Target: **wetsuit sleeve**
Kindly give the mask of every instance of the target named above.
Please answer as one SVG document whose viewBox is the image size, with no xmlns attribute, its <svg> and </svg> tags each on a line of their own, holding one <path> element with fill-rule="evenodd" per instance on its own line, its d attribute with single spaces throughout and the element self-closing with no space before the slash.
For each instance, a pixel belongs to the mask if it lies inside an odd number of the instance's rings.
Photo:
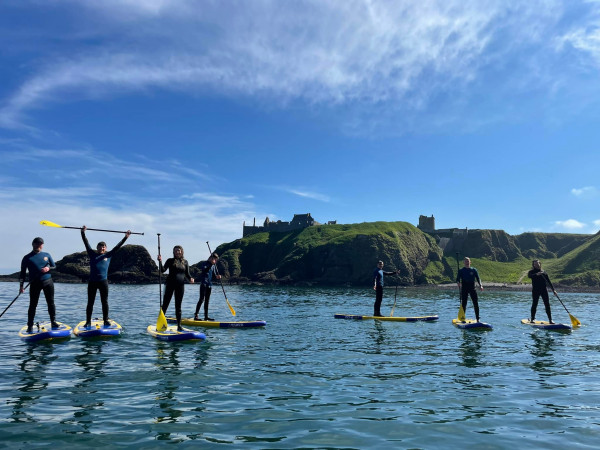
<svg viewBox="0 0 600 450">
<path fill-rule="evenodd" d="M 479 285 L 481 286 L 481 280 L 478 273 L 477 269 L 474 269 L 475 275 L 475 277 Z"/>
<path fill-rule="evenodd" d="M 163 267 L 162 262 L 163 261 L 159 261 L 159 267 L 161 271 L 162 272 L 164 273 L 165 272 L 170 268 L 173 262 L 173 260 L 172 258 L 168 258 Z"/>
<path fill-rule="evenodd" d="M 552 283 L 551 282 L 547 274 L 544 271 L 543 276 L 546 282 L 550 287 L 552 291 L 556 291 L 555 290 Z"/>
<path fill-rule="evenodd" d="M 49 268 L 53 268 L 52 269 L 56 267 L 55 263 L 51 255 L 48 255 L 48 264 Z"/>
<path fill-rule="evenodd" d="M 460 283 L 461 279 L 461 270 L 458 270 L 457 273 L 456 279 L 456 283 Z"/>
<path fill-rule="evenodd" d="M 186 259 L 185 262 L 185 277 L 189 280 L 191 280 L 192 277 L 191 276 L 189 266 L 189 264 Z"/>
<path fill-rule="evenodd" d="M 23 286 L 25 279 L 27 268 L 27 260 L 25 256 L 22 260 L 21 265 L 21 269 L 19 279 L 21 286 Z"/>
<path fill-rule="evenodd" d="M 114 248 L 109 251 L 107 256 L 110 257 L 117 251 L 121 248 L 127 239 L 127 236 L 125 236 Z"/>
<path fill-rule="evenodd" d="M 88 254 L 93 252 L 93 250 L 91 247 L 85 234 L 85 232 L 82 228 L 81 233 L 82 239 L 84 243 L 86 250 L 88 253 Z"/>
<path fill-rule="evenodd" d="M 528 277 L 531 279 L 533 279 L 533 276 L 535 276 L 535 274 L 533 270 L 530 270 L 528 273 Z"/>
</svg>

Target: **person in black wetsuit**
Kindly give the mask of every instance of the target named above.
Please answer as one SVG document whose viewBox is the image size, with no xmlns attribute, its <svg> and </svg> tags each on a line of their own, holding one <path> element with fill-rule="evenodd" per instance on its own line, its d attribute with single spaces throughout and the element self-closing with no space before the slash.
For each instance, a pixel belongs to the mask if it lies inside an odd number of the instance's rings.
<svg viewBox="0 0 600 450">
<path fill-rule="evenodd" d="M 391 275 L 398 274 L 399 270 L 395 272 L 384 272 L 383 269 L 384 264 L 382 261 L 378 261 L 377 268 L 373 271 L 374 283 L 374 288 L 373 288 L 376 292 L 376 299 L 374 305 L 374 316 L 378 317 L 382 316 L 380 309 L 382 302 L 383 297 L 384 275 Z"/>
<path fill-rule="evenodd" d="M 542 270 L 540 261 L 536 259 L 532 261 L 532 269 L 528 272 L 528 276 L 532 281 L 532 296 L 531 315 L 530 322 L 534 322 L 540 295 L 543 300 L 547 316 L 550 324 L 553 324 L 547 288 L 549 286 L 556 297 L 557 294 L 546 272 Z"/>
<path fill-rule="evenodd" d="M 200 308 L 204 302 L 204 321 L 215 320 L 208 316 L 209 301 L 212 289 L 212 277 L 214 276 L 218 279 L 222 278 L 216 271 L 216 264 L 218 260 L 218 254 L 213 252 L 209 258 L 200 265 L 201 276 L 200 293 L 199 300 L 196 307 L 194 318 L 194 320 L 199 320 L 198 315 Z"/>
<path fill-rule="evenodd" d="M 158 256 L 159 268 L 163 273 L 169 269 L 169 273 L 166 279 L 162 308 L 165 315 L 174 292 L 175 295 L 175 304 L 177 324 L 178 331 L 183 331 L 181 324 L 182 312 L 181 307 L 185 289 L 184 284 L 186 279 L 193 284 L 194 280 L 190 274 L 188 261 L 184 257 L 184 251 L 182 247 L 178 245 L 173 248 L 173 258 L 168 258 L 163 267 L 161 255 Z"/>
<path fill-rule="evenodd" d="M 457 274 L 456 282 L 459 288 L 462 308 L 466 313 L 466 308 L 469 295 L 470 295 L 476 317 L 478 323 L 480 320 L 478 298 L 475 286 L 475 282 L 476 280 L 482 292 L 483 288 L 477 269 L 471 267 L 471 262 L 470 258 L 466 257 L 464 259 L 464 267 L 459 270 Z"/>
<path fill-rule="evenodd" d="M 102 306 L 104 326 L 110 326 L 108 298 L 109 289 L 107 277 L 109 265 L 112 257 L 122 246 L 132 233 L 128 230 L 123 239 L 111 250 L 107 252 L 107 248 L 106 243 L 102 241 L 97 244 L 97 252 L 92 249 L 86 237 L 85 232 L 87 228 L 84 224 L 81 229 L 81 235 L 89 258 L 90 274 L 87 291 L 88 297 L 86 312 L 86 320 L 85 327 L 90 327 L 94 304 L 97 291 L 99 290 Z"/>
<path fill-rule="evenodd" d="M 55 319 L 56 313 L 54 298 L 54 285 L 50 273 L 50 268 L 55 268 L 55 264 L 50 254 L 42 251 L 44 243 L 42 237 L 36 237 L 32 242 L 32 251 L 23 257 L 21 264 L 20 279 L 20 293 L 24 292 L 24 284 L 26 272 L 29 271 L 30 291 L 30 302 L 28 310 L 27 333 L 32 333 L 32 329 L 39 297 L 42 290 L 43 290 L 47 305 L 52 328 L 58 328 L 59 326 Z"/>
</svg>

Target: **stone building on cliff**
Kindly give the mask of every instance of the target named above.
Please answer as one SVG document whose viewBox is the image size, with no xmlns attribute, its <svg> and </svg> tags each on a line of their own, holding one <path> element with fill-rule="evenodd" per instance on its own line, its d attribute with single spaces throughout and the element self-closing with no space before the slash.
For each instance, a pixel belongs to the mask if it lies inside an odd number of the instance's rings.
<svg viewBox="0 0 600 450">
<path fill-rule="evenodd" d="M 254 219 L 254 224 L 251 226 L 247 226 L 244 220 L 243 229 L 243 237 L 249 236 L 261 232 L 286 232 L 306 228 L 310 226 L 321 225 L 321 224 L 313 219 L 310 213 L 305 214 L 294 214 L 292 221 L 288 222 L 284 222 L 280 220 L 276 221 L 272 221 L 267 217 L 262 226 L 256 226 L 256 219 Z"/>
</svg>

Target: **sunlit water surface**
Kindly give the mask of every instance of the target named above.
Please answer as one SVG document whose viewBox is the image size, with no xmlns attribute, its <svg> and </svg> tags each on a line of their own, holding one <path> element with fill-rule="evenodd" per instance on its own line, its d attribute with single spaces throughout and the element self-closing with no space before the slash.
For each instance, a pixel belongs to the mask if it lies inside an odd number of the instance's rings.
<svg viewBox="0 0 600 450">
<path fill-rule="evenodd" d="M 63 343 L 24 344 L 16 333 L 26 323 L 27 294 L 18 299 L 0 321 L 0 448 L 23 448 L 30 445 L 142 447 L 153 448 L 169 442 L 208 447 L 241 446 L 257 448 L 541 448 L 596 448 L 600 445 L 599 294 L 562 294 L 561 299 L 584 326 L 566 334 L 532 329 L 519 323 L 529 314 L 530 296 L 525 292 L 485 292 L 481 297 L 482 319 L 495 325 L 492 332 L 460 331 L 450 323 L 457 313 L 457 298 L 452 290 L 399 289 L 394 316 L 439 314 L 438 323 L 414 323 L 336 320 L 333 313 L 371 314 L 374 294 L 368 289 L 227 286 L 228 297 L 237 312 L 236 320 L 267 320 L 264 329 L 206 329 L 206 343 L 162 343 L 146 334 L 146 327 L 156 319 L 158 308 L 158 286 L 110 286 L 111 317 L 124 325 L 124 334 L 118 339 L 94 341 L 74 337 Z M 84 319 L 86 285 L 56 284 L 57 319 L 73 326 Z M 233 319 L 219 289 L 214 289 L 210 314 L 221 320 Z M 17 294 L 17 283 L 0 283 L 0 309 L 4 309 Z M 183 315 L 192 315 L 198 293 L 197 287 L 187 286 Z M 560 304 L 553 300 L 554 319 L 569 323 L 569 318 Z M 384 311 L 389 313 L 394 299 L 394 288 L 385 291 Z M 43 296 L 35 320 L 48 319 Z M 97 299 L 95 316 L 100 314 L 100 303 Z M 537 319 L 546 319 L 542 307 Z"/>
</svg>

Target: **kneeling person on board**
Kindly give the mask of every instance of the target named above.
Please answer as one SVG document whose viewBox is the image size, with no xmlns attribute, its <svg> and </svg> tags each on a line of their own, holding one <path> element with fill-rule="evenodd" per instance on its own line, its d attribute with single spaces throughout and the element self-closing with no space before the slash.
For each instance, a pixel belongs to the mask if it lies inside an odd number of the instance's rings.
<svg viewBox="0 0 600 450">
<path fill-rule="evenodd" d="M 201 275 L 200 293 L 199 300 L 197 304 L 194 316 L 194 320 L 199 320 L 198 315 L 203 302 L 204 304 L 204 320 L 214 320 L 208 316 L 209 301 L 212 289 L 212 279 L 213 275 L 218 279 L 222 278 L 216 271 L 216 263 L 218 260 L 218 254 L 213 252 L 207 261 L 203 262 L 200 267 Z"/>
<path fill-rule="evenodd" d="M 532 296 L 531 315 L 530 322 L 533 323 L 535 319 L 539 297 L 541 296 L 543 300 L 547 316 L 550 324 L 553 324 L 547 286 L 551 288 L 555 296 L 557 294 L 546 272 L 542 270 L 540 261 L 536 259 L 532 261 L 532 269 L 528 272 L 528 276 L 532 281 Z"/>
<path fill-rule="evenodd" d="M 387 272 L 383 271 L 384 262 L 378 260 L 377 268 L 373 271 L 374 283 L 374 288 L 373 288 L 376 292 L 376 299 L 374 305 L 374 316 L 378 317 L 382 316 L 380 309 L 382 302 L 383 297 L 384 275 L 391 275 L 398 274 L 399 270 L 395 272 Z"/>
<path fill-rule="evenodd" d="M 32 242 L 32 251 L 23 257 L 21 264 L 20 281 L 20 293 L 24 292 L 24 284 L 26 272 L 29 271 L 30 289 L 30 302 L 28 310 L 27 333 L 32 333 L 32 329 L 39 297 L 42 290 L 43 290 L 47 305 L 52 328 L 60 328 L 55 319 L 56 313 L 54 299 L 54 286 L 50 271 L 51 268 L 55 268 L 55 264 L 50 254 L 42 251 L 44 243 L 44 240 L 40 237 L 36 237 Z"/>
<path fill-rule="evenodd" d="M 168 258 L 163 267 L 162 262 L 162 257 L 158 255 L 159 265 L 159 270 L 164 273 L 166 270 L 170 270 L 165 283 L 165 291 L 163 299 L 162 309 L 165 314 L 174 292 L 175 296 L 175 304 L 177 327 L 177 331 L 183 331 L 181 325 L 182 311 L 181 307 L 185 288 L 184 286 L 186 278 L 193 285 L 194 281 L 190 274 L 188 261 L 184 257 L 184 251 L 181 245 L 176 245 L 173 249 L 173 258 Z"/>
<path fill-rule="evenodd" d="M 85 327 L 90 327 L 94 304 L 97 291 L 99 290 L 102 306 L 104 326 L 110 326 L 109 317 L 109 313 L 108 296 L 109 290 L 107 277 L 109 265 L 112 257 L 122 246 L 131 234 L 131 231 L 127 231 L 125 237 L 111 250 L 107 252 L 107 247 L 104 241 L 99 242 L 96 247 L 97 251 L 93 250 L 90 245 L 85 234 L 87 228 L 84 224 L 81 229 L 81 236 L 89 258 L 90 274 L 87 291 L 88 299 L 86 310 L 86 320 Z"/>
<path fill-rule="evenodd" d="M 477 269 L 471 267 L 471 262 L 470 258 L 466 257 L 464 259 L 464 267 L 458 271 L 456 281 L 460 291 L 462 309 L 466 312 L 466 308 L 469 295 L 470 295 L 474 310 L 477 322 L 479 322 L 480 318 L 477 293 L 475 287 L 475 282 L 476 280 L 482 292 L 483 288 Z"/>
</svg>

